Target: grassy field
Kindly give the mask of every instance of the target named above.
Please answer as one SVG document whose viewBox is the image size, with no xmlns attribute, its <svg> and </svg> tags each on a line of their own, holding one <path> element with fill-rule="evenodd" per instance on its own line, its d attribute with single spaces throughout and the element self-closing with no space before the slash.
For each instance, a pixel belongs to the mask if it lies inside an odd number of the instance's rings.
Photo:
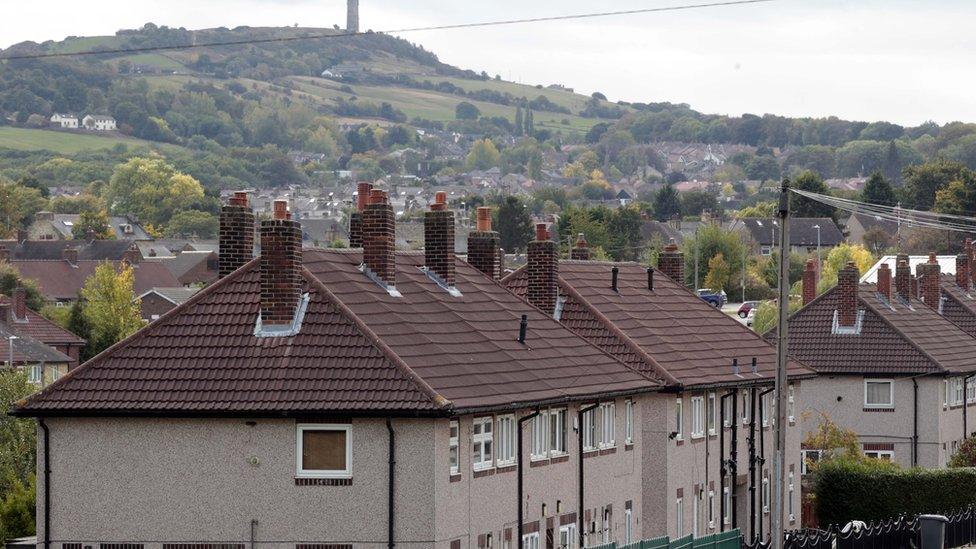
<svg viewBox="0 0 976 549">
<path fill-rule="evenodd" d="M 138 139 L 109 136 L 82 134 L 40 129 L 32 129 L 8 127 L 0 127 L 0 148 L 8 148 L 18 150 L 46 150 L 62 154 L 71 154 L 86 150 L 109 149 L 119 144 L 123 144 L 130 148 L 141 147 L 148 147 L 165 152 L 181 149 L 175 145 L 155 143 Z"/>
<path fill-rule="evenodd" d="M 53 44 L 50 51 L 53 53 L 76 53 L 82 51 L 88 51 L 101 46 L 111 46 L 116 44 L 118 40 L 115 36 L 94 36 L 92 37 L 77 37 L 69 38 L 62 42 Z"/>
<path fill-rule="evenodd" d="M 160 53 L 145 53 L 122 57 L 112 61 L 116 64 L 122 59 L 127 60 L 134 65 L 144 65 L 154 67 L 163 70 L 178 70 L 184 68 L 184 65 L 175 59 L 168 55 Z"/>
</svg>

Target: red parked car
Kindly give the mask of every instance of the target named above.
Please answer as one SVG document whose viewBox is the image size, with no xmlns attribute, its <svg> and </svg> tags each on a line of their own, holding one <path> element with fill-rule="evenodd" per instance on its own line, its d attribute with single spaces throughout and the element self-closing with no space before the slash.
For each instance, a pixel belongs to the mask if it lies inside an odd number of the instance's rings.
<svg viewBox="0 0 976 549">
<path fill-rule="evenodd" d="M 739 318 L 746 318 L 751 310 L 758 307 L 761 302 L 759 301 L 747 301 L 743 302 L 738 310 L 737 314 Z"/>
</svg>

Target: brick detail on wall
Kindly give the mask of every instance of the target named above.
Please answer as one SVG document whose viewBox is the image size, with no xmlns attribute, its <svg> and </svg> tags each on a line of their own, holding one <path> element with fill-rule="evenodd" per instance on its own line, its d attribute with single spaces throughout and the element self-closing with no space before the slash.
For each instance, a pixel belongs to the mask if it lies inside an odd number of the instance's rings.
<svg viewBox="0 0 976 549">
<path fill-rule="evenodd" d="M 308 543 L 304 544 L 296 544 L 296 549 L 353 549 L 353 544 L 325 543 Z"/>
<path fill-rule="evenodd" d="M 890 268 L 886 263 L 882 263 L 877 272 L 877 291 L 886 299 L 890 301 L 891 299 L 891 284 L 892 274 Z"/>
<path fill-rule="evenodd" d="M 499 233 L 492 231 L 475 231 L 468 234 L 467 260 L 470 265 L 493 279 L 497 279 L 501 277 L 500 246 L 500 238 Z"/>
<path fill-rule="evenodd" d="M 363 259 L 365 266 L 390 287 L 395 285 L 395 220 L 393 208 L 389 203 L 385 191 L 374 189 L 370 192 L 370 202 L 363 211 Z"/>
<path fill-rule="evenodd" d="M 969 291 L 970 279 L 969 256 L 965 253 L 957 254 L 956 261 L 956 272 L 955 277 L 957 285 L 965 291 Z"/>
<path fill-rule="evenodd" d="M 672 239 L 663 249 L 658 258 L 658 268 L 662 273 L 681 285 L 684 285 L 684 258 L 682 253 Z"/>
<path fill-rule="evenodd" d="M 939 309 L 941 293 L 940 280 L 940 267 L 937 261 L 934 252 L 930 257 L 929 261 L 925 266 L 922 276 L 921 285 L 921 292 L 926 305 L 936 310 Z"/>
<path fill-rule="evenodd" d="M 12 290 L 12 299 L 11 318 L 15 321 L 23 322 L 27 320 L 27 293 L 25 287 L 19 286 Z M 0 321 L 7 320 L 1 318 Z"/>
<path fill-rule="evenodd" d="M 255 219 L 253 211 L 248 204 L 246 193 L 238 192 L 232 197 L 227 205 L 223 206 L 220 213 L 218 274 L 221 278 L 234 271 L 252 259 L 254 248 L 254 223 Z"/>
<path fill-rule="evenodd" d="M 295 486 L 349 486 L 353 485 L 353 479 L 349 478 L 345 479 L 325 478 L 307 478 L 295 477 Z"/>
<path fill-rule="evenodd" d="M 895 290 L 898 296 L 903 300 L 910 301 L 912 294 L 912 284 L 910 268 L 907 257 L 907 255 L 899 254 L 897 258 L 895 274 Z"/>
<path fill-rule="evenodd" d="M 362 227 L 362 213 L 358 212 L 351 213 L 349 224 L 349 244 L 350 248 L 363 248 Z"/>
<path fill-rule="evenodd" d="M 556 243 L 550 240 L 541 240 L 537 239 L 528 243 L 527 262 L 526 268 L 528 284 L 526 297 L 528 301 L 549 315 L 554 314 L 557 299 L 558 253 Z"/>
<path fill-rule="evenodd" d="M 275 212 L 276 218 L 262 221 L 261 226 L 261 312 L 262 326 L 279 326 L 291 324 L 301 298 L 302 280 L 301 274 L 302 258 L 302 235 L 299 223 L 288 218 L 287 213 Z M 276 200 L 276 209 L 281 207 Z"/>
<path fill-rule="evenodd" d="M 244 549 L 244 543 L 162 543 L 162 549 Z"/>
<path fill-rule="evenodd" d="M 863 451 L 894 451 L 894 443 L 863 443 Z"/>
<path fill-rule="evenodd" d="M 859 274 L 857 269 L 853 262 L 849 262 L 838 274 L 838 324 L 841 326 L 850 327 L 855 325 L 857 317 L 858 292 Z"/>
<path fill-rule="evenodd" d="M 425 265 L 439 277 L 449 286 L 455 286 L 455 263 L 454 259 L 455 227 L 454 212 L 446 209 L 442 209 L 425 212 L 424 225 L 424 239 Z"/>
</svg>

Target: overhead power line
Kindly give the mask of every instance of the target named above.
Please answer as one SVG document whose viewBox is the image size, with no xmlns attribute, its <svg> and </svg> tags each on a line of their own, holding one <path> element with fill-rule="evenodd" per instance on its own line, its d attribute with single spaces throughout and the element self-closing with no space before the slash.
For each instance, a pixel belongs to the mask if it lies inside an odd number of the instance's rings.
<svg viewBox="0 0 976 549">
<path fill-rule="evenodd" d="M 470 28 L 504 26 L 510 25 L 596 18 L 721 7 L 775 2 L 779 0 L 730 0 L 719 2 L 712 2 L 639 9 L 516 19 L 420 27 L 412 27 L 379 31 L 343 32 L 324 34 L 317 34 L 257 39 L 250 39 L 200 44 L 153 46 L 99 50 L 88 50 L 76 52 L 29 54 L 7 56 L 0 54 L 0 60 L 23 60 L 100 55 L 130 54 L 172 50 L 182 50 L 214 47 L 297 41 L 304 40 L 332 39 L 373 34 L 395 34 L 428 31 L 453 30 Z"/>
<path fill-rule="evenodd" d="M 976 217 L 958 215 L 908 209 L 897 206 L 889 206 L 873 204 L 835 197 L 791 188 L 790 190 L 798 195 L 853 214 L 858 214 L 903 225 L 908 227 L 923 228 L 966 233 L 976 233 Z"/>
</svg>

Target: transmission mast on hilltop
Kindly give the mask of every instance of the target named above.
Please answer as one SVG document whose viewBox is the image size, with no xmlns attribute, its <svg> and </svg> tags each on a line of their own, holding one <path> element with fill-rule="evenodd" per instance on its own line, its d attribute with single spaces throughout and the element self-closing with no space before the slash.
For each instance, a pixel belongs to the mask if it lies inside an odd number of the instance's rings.
<svg viewBox="0 0 976 549">
<path fill-rule="evenodd" d="M 347 0 L 347 18 L 346 31 L 350 33 L 359 33 L 359 0 Z"/>
</svg>

